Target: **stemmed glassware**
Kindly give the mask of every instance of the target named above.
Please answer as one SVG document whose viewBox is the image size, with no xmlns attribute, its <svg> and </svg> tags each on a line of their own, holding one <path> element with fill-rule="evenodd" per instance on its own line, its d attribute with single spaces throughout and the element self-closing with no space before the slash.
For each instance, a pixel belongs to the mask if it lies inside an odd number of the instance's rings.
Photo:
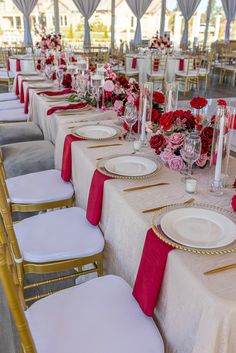
<svg viewBox="0 0 236 353">
<path fill-rule="evenodd" d="M 104 76 L 98 75 L 99 74 L 95 74 L 91 75 L 91 87 L 94 89 L 96 97 L 97 102 L 97 106 L 96 110 L 98 111 L 100 110 L 99 107 L 100 93 L 100 89 L 103 88 L 104 84 Z"/>
<path fill-rule="evenodd" d="M 125 123 L 128 125 L 129 130 L 126 136 L 125 140 L 128 141 L 133 141 L 135 140 L 135 136 L 133 134 L 132 130 L 135 123 L 137 122 L 138 118 L 137 110 L 135 106 L 131 103 L 126 103 L 125 107 L 124 118 L 123 118 Z"/>
<path fill-rule="evenodd" d="M 191 132 L 186 138 L 183 147 L 180 152 L 183 159 L 188 165 L 187 174 L 185 178 L 185 179 L 193 177 L 192 176 L 192 167 L 193 163 L 197 161 L 200 157 L 201 153 L 201 139 L 197 132 Z"/>
</svg>

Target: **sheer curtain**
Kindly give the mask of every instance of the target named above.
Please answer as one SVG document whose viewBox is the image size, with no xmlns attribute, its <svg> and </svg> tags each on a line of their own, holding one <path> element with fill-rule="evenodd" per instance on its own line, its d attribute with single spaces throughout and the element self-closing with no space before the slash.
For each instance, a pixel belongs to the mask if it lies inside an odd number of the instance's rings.
<svg viewBox="0 0 236 353">
<path fill-rule="evenodd" d="M 183 34 L 181 42 L 181 46 L 189 44 L 188 43 L 188 27 L 189 21 L 195 12 L 201 0 L 177 0 L 178 4 L 183 15 L 185 21 L 185 25 Z M 230 1 L 232 0 L 228 0 Z"/>
<path fill-rule="evenodd" d="M 84 17 L 85 24 L 84 41 L 84 45 L 87 46 L 91 44 L 90 35 L 89 19 L 93 14 L 95 11 L 101 0 L 73 0 L 74 4 L 76 5 L 78 9 Z"/>
<path fill-rule="evenodd" d="M 226 17 L 227 21 L 226 28 L 225 36 L 225 40 L 228 41 L 230 40 L 230 28 L 231 22 L 235 19 L 236 13 L 236 0 L 221 0 L 222 2 L 223 7 Z"/>
<path fill-rule="evenodd" d="M 37 2 L 37 0 L 13 0 L 13 2 L 19 10 L 23 13 L 24 19 L 24 44 L 27 45 L 32 45 L 32 39 L 30 25 L 30 15 L 32 12 Z"/>
<path fill-rule="evenodd" d="M 127 3 L 137 19 L 137 24 L 135 33 L 134 42 L 135 45 L 140 44 L 142 39 L 141 34 L 141 25 L 140 21 L 143 15 L 144 15 L 152 1 L 153 0 L 126 0 Z"/>
</svg>

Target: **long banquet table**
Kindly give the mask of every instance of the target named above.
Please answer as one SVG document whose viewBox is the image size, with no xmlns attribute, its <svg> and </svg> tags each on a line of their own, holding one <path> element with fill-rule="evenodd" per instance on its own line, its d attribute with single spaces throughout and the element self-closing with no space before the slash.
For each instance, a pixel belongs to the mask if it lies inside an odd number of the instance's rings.
<svg viewBox="0 0 236 353">
<path fill-rule="evenodd" d="M 206 270 L 236 262 L 236 257 L 234 253 L 217 256 L 196 255 L 178 250 L 174 250 L 169 253 L 160 295 L 155 312 L 157 323 L 164 337 L 167 353 L 236 353 L 236 271 L 232 270 L 209 276 L 203 274 Z M 104 265 L 105 272 L 120 275 L 133 286 L 139 263 L 146 234 L 151 224 L 152 214 L 143 214 L 142 210 L 166 204 L 181 203 L 190 197 L 185 191 L 180 174 L 163 167 L 158 175 L 147 182 L 168 182 L 170 185 L 127 193 L 122 190 L 126 187 L 142 185 L 148 183 L 144 181 L 114 180 L 105 181 L 102 214 L 100 226 L 106 240 Z M 91 113 L 67 116 L 59 113 L 47 116 L 46 111 L 53 104 L 46 101 L 44 97 L 38 95 L 32 88 L 29 93 L 31 102 L 29 118 L 41 126 L 46 138 L 55 143 L 55 158 L 56 168 L 61 169 L 63 145 L 65 137 L 70 131 L 71 126 L 85 124 L 84 120 L 97 121 L 108 123 L 116 122 L 113 112 L 100 113 Z M 88 149 L 87 147 L 97 143 L 89 141 L 80 141 L 72 143 L 72 180 L 74 185 L 77 205 L 86 208 L 91 179 L 96 168 L 97 158 L 104 157 L 120 153 L 132 153 L 132 144 L 122 141 L 122 145 L 110 148 Z M 208 170 L 195 169 L 195 175 L 198 180 L 198 192 L 194 197 L 196 201 L 212 204 L 230 210 L 233 190 L 227 189 L 222 197 L 215 197 L 208 192 Z M 236 163 L 234 157 L 230 161 L 230 168 L 231 174 L 236 175 Z M 144 153 L 155 156 L 154 151 L 147 149 Z M 25 91 L 28 83 L 24 82 Z"/>
</svg>

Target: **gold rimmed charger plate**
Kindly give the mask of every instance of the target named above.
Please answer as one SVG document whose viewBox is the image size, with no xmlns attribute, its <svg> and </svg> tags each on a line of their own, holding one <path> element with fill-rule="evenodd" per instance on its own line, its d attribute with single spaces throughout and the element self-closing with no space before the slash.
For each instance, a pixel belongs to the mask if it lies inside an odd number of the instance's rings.
<svg viewBox="0 0 236 353">
<path fill-rule="evenodd" d="M 105 141 L 109 140 L 116 139 L 120 136 L 121 136 L 122 132 L 123 132 L 122 128 L 120 128 L 116 126 L 110 125 L 100 124 L 100 122 L 94 122 L 93 120 L 93 122 L 86 124 L 81 125 L 81 127 L 92 126 L 99 126 L 110 127 L 117 131 L 115 135 L 103 138 L 98 138 L 86 137 L 75 132 L 75 130 L 80 126 L 76 126 L 76 127 L 72 129 L 71 134 L 75 136 L 85 140 L 98 141 Z M 78 122 L 79 124 L 79 121 Z"/>
<path fill-rule="evenodd" d="M 222 214 L 231 220 L 235 223 L 236 221 L 236 215 L 232 212 L 226 210 L 220 207 L 203 203 L 196 203 L 188 205 L 183 203 L 178 204 L 174 204 L 166 207 L 155 213 L 152 219 L 152 228 L 157 237 L 167 244 L 177 249 L 185 251 L 196 254 L 209 255 L 223 255 L 229 253 L 236 252 L 236 240 L 230 244 L 226 246 L 219 248 L 204 249 L 181 245 L 181 244 L 176 242 L 171 239 L 162 231 L 160 227 L 156 226 L 161 224 L 160 223 L 162 216 L 168 212 L 180 208 L 189 208 L 193 207 L 198 208 L 204 208 L 207 210 L 211 210 Z"/>
<path fill-rule="evenodd" d="M 160 171 L 162 167 L 162 165 L 161 161 L 158 160 L 158 163 L 156 158 L 153 158 L 146 155 L 140 154 L 137 156 L 142 157 L 149 159 L 154 162 L 157 163 L 157 169 L 153 172 L 152 173 L 140 176 L 127 176 L 115 174 L 112 173 L 107 171 L 104 166 L 107 161 L 113 158 L 125 156 L 131 156 L 131 154 L 118 154 L 116 155 L 112 155 L 97 161 L 97 170 L 103 174 L 107 176 L 109 176 L 115 179 L 137 180 L 141 180 L 150 178 L 156 176 Z"/>
</svg>

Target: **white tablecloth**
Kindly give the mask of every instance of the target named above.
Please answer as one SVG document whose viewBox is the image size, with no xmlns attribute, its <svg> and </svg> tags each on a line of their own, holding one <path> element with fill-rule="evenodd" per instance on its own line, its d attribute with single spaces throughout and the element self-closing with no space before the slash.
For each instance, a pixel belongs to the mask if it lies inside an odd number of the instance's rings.
<svg viewBox="0 0 236 353">
<path fill-rule="evenodd" d="M 10 60 L 10 68 L 11 72 L 16 73 L 16 59 L 19 59 L 20 61 L 21 67 L 21 71 L 28 72 L 34 72 L 35 70 L 34 63 L 32 57 L 30 57 L 26 55 L 20 55 L 18 56 L 10 57 L 9 62 Z"/>
<path fill-rule="evenodd" d="M 202 272 L 219 266 L 234 263 L 236 259 L 235 254 L 216 256 L 206 256 L 189 254 L 175 249 L 169 254 L 160 296 L 155 314 L 165 341 L 167 353 L 236 353 L 236 271 L 233 270 L 210 276 L 204 276 Z M 190 197 L 185 191 L 179 174 L 164 167 L 158 175 L 147 182 L 162 181 L 169 182 L 169 185 L 127 193 L 122 192 L 125 187 L 146 184 L 146 181 L 109 180 L 105 182 L 102 214 L 100 226 L 106 240 L 104 264 L 106 273 L 113 273 L 121 276 L 133 285 L 136 275 L 146 233 L 150 227 L 152 214 L 143 214 L 142 210 L 166 204 L 184 201 Z M 76 203 L 82 207 L 86 208 L 91 179 L 96 166 L 96 159 L 118 153 L 132 153 L 132 144 L 125 142 L 120 146 L 110 148 L 88 149 L 87 147 L 95 143 L 90 141 L 81 141 L 72 143 L 73 182 L 76 194 Z M 60 170 L 64 138 L 70 131 L 67 127 L 82 117 L 60 117 L 56 114 L 50 117 L 44 116 L 42 112 L 40 119 L 46 121 L 41 126 L 50 139 L 50 129 L 56 131 L 51 136 L 57 131 L 56 148 L 56 165 Z M 195 175 L 198 180 L 198 193 L 194 196 L 196 201 L 205 202 L 223 207 L 229 210 L 233 190 L 226 190 L 223 197 L 214 197 L 208 190 L 207 170 L 195 170 Z M 45 112 L 49 107 L 42 97 L 34 95 L 32 107 L 32 113 L 38 114 L 40 109 Z M 230 169 L 236 176 L 236 166 L 235 159 L 230 160 Z M 153 150 L 147 150 L 147 154 L 155 155 Z M 54 124 L 49 124 L 50 119 Z"/>
</svg>

